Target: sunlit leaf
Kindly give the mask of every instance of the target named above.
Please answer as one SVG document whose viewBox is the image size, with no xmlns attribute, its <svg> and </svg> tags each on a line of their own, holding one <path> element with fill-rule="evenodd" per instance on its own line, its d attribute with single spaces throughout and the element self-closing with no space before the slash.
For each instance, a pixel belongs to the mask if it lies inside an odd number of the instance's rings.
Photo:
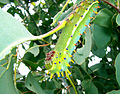
<svg viewBox="0 0 120 94">
<path fill-rule="evenodd" d="M 116 58 L 115 62 L 116 74 L 116 78 L 119 85 L 120 87 L 120 53 L 119 53 Z"/>
<path fill-rule="evenodd" d="M 119 26 L 120 26 L 120 14 L 118 14 L 116 18 L 116 21 Z"/>
<path fill-rule="evenodd" d="M 38 46 L 35 42 L 33 46 L 34 47 L 29 48 L 26 52 L 29 52 L 33 54 L 35 58 L 39 53 L 39 44 Z"/>
<path fill-rule="evenodd" d="M 4 57 L 4 56 L 10 52 L 10 48 L 11 50 L 13 46 L 14 47 L 19 44 L 25 41 L 30 39 L 31 37 L 32 39 L 32 36 L 23 25 L 14 18 L 9 14 L 5 12 L 2 11 L 2 9 L 0 9 L 0 59 Z"/>
</svg>

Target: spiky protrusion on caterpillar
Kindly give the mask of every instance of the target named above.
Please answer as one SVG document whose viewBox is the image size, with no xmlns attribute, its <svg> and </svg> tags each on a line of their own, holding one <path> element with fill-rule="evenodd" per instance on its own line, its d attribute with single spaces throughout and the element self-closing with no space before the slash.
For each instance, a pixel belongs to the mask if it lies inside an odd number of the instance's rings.
<svg viewBox="0 0 120 94">
<path fill-rule="evenodd" d="M 69 66 L 71 69 L 72 65 L 71 67 L 68 61 L 68 57 L 66 57 L 67 54 L 67 56 L 69 56 L 69 60 L 72 56 L 72 55 L 68 55 L 68 53 L 66 53 L 66 55 L 64 54 L 65 53 L 58 53 L 55 51 L 50 51 L 50 52 L 46 54 L 46 62 L 44 63 L 48 64 L 47 67 L 48 68 L 50 68 L 49 73 L 50 71 L 51 75 L 50 79 L 52 79 L 52 78 L 55 72 L 57 75 L 59 79 L 60 76 L 64 77 L 64 73 L 65 71 L 65 76 L 67 72 L 70 76 L 71 74 L 71 73 L 68 69 Z M 72 60 L 70 61 L 74 63 L 74 61 Z"/>
<path fill-rule="evenodd" d="M 71 72 L 67 69 L 70 67 L 71 67 L 69 63 L 70 61 L 74 63 L 75 62 L 71 59 L 72 55 L 73 52 L 77 52 L 74 49 L 76 48 L 76 44 L 79 40 L 80 43 L 80 40 L 79 39 L 82 34 L 87 26 L 89 25 L 90 19 L 92 17 L 93 13 L 96 14 L 97 14 L 97 12 L 96 8 L 99 8 L 98 5 L 99 2 L 94 0 L 93 1 L 91 0 L 90 1 L 90 3 L 86 3 L 89 1 L 85 0 L 79 5 L 79 6 L 75 8 L 74 12 L 71 13 L 66 19 L 62 21 L 65 26 L 62 30 L 63 30 L 62 34 L 61 34 L 54 50 L 55 53 L 51 55 L 51 57 L 48 56 L 46 59 L 46 63 L 48 63 L 50 67 L 48 68 L 50 69 L 48 69 L 51 74 L 50 80 L 51 78 L 52 80 L 53 75 L 56 73 L 59 79 L 60 76 L 64 77 L 64 72 L 66 76 L 67 74 L 71 75 Z M 63 23 L 60 23 L 60 27 L 62 24 Z M 59 27 L 58 25 L 58 27 L 57 30 Z M 92 4 L 91 2 L 92 1 Z"/>
</svg>

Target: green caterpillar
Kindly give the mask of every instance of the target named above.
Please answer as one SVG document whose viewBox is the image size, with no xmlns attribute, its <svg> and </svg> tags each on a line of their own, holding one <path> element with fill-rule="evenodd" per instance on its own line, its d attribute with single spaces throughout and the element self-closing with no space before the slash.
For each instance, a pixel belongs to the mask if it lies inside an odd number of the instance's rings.
<svg viewBox="0 0 120 94">
<path fill-rule="evenodd" d="M 69 63 L 69 62 L 73 62 L 73 63 L 75 62 L 71 59 L 73 51 L 75 52 L 76 44 L 79 40 L 80 41 L 79 39 L 83 32 L 85 31 L 86 27 L 87 26 L 89 25 L 91 17 L 92 17 L 94 13 L 97 13 L 97 8 L 99 8 L 98 3 L 100 2 L 96 0 L 85 0 L 81 2 L 79 6 L 76 7 L 72 13 L 70 13 L 70 15 L 62 21 L 61 22 L 56 28 L 51 31 L 54 32 L 52 31 L 57 31 L 61 29 L 62 29 L 62 32 L 59 38 L 55 48 L 54 50 L 47 54 L 46 60 L 46 64 L 52 65 L 48 67 L 49 74 L 50 72 L 51 74 L 50 79 L 52 79 L 53 75 L 56 74 L 57 74 L 58 78 L 61 76 L 64 77 L 64 72 L 67 77 L 69 76 L 67 75 L 71 75 L 71 73 L 68 68 L 71 67 Z"/>
</svg>

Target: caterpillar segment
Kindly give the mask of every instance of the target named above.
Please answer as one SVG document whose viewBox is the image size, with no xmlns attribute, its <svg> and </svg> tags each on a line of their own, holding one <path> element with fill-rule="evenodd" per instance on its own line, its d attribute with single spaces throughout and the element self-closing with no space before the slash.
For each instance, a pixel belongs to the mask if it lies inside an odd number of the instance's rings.
<svg viewBox="0 0 120 94">
<path fill-rule="evenodd" d="M 96 0 L 85 0 L 81 2 L 80 5 L 79 4 L 71 14 L 70 12 L 70 15 L 62 21 L 61 22 L 59 26 L 52 30 L 54 30 L 58 29 L 56 30 L 62 29 L 62 32 L 57 42 L 55 49 L 52 51 L 55 53 L 50 56 L 52 57 L 47 57 L 46 62 L 50 61 L 49 62 L 49 66 L 50 66 L 48 70 L 50 73 L 50 78 L 51 80 L 55 73 L 56 75 L 57 73 L 58 79 L 67 75 L 71 75 L 71 71 L 70 73 L 69 68 L 73 67 L 69 64 L 69 62 L 76 63 L 71 59 L 73 56 L 72 54 L 76 52 L 75 50 L 76 46 L 77 41 L 78 42 L 82 42 L 79 40 L 81 36 L 84 32 L 86 28 L 89 24 L 91 20 L 92 17 L 93 19 L 93 15 L 97 14 L 97 8 L 99 8 L 98 3 L 100 2 Z M 60 28 L 60 25 L 64 25 L 65 26 L 61 26 L 64 28 Z"/>
</svg>

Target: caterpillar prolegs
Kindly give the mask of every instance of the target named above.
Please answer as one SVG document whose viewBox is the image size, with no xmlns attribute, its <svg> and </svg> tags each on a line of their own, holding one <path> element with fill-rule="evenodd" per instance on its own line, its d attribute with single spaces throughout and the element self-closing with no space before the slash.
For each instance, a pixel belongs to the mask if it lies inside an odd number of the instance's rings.
<svg viewBox="0 0 120 94">
<path fill-rule="evenodd" d="M 88 26 L 89 24 L 91 19 L 96 12 L 97 15 L 97 8 L 99 8 L 98 3 L 100 3 L 96 0 L 85 0 L 81 2 L 80 5 L 77 6 L 69 16 L 62 21 L 61 22 L 55 29 L 52 30 L 58 30 L 62 28 L 62 32 L 57 42 L 55 49 L 47 54 L 46 60 L 46 64 L 51 64 L 50 68 L 49 66 L 48 69 L 49 73 L 51 74 L 50 79 L 52 79 L 53 75 L 56 74 L 57 74 L 58 78 L 60 77 L 64 77 L 64 73 L 67 77 L 67 75 L 71 75 L 71 73 L 68 68 L 71 67 L 69 63 L 69 62 L 73 62 L 73 63 L 75 62 L 71 59 L 73 51 L 75 52 L 76 44 L 79 40 L 80 41 L 79 39 L 83 32 L 85 31 L 87 25 Z"/>
</svg>

